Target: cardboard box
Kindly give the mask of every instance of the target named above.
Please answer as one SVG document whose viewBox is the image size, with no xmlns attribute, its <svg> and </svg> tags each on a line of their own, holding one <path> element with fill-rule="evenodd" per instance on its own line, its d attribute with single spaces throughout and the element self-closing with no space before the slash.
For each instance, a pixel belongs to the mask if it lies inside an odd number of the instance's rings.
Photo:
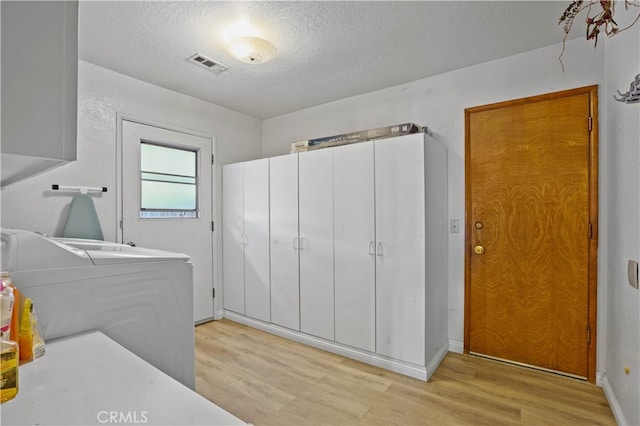
<svg viewBox="0 0 640 426">
<path fill-rule="evenodd" d="M 304 140 L 306 141 L 301 141 L 295 142 L 291 144 L 291 149 L 290 153 L 304 152 L 308 150 L 309 144 L 309 140 Z"/>
<path fill-rule="evenodd" d="M 372 140 L 398 136 L 409 134 L 422 132 L 429 133 L 428 128 L 411 123 L 404 123 L 402 124 L 359 131 L 319 138 L 311 139 L 304 141 L 295 142 L 291 144 L 291 153 L 304 152 L 312 150 Z"/>
<path fill-rule="evenodd" d="M 419 132 L 421 128 L 413 123 L 405 123 L 397 125 L 373 129 L 359 131 L 343 134 L 309 140 L 309 147 L 325 144 L 333 144 L 348 143 L 396 136 Z"/>
</svg>

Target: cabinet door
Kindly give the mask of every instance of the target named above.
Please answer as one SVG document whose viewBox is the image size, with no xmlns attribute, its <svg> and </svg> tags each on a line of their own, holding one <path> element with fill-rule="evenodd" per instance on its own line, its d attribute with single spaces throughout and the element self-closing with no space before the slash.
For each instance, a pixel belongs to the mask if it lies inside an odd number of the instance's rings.
<svg viewBox="0 0 640 426">
<path fill-rule="evenodd" d="M 324 149 L 299 154 L 299 206 L 300 240 L 300 307 L 301 329 L 305 333 L 331 340 L 334 340 L 334 294 L 333 271 L 333 199 L 332 166 L 333 149 Z"/>
<path fill-rule="evenodd" d="M 245 296 L 244 279 L 244 246 L 243 209 L 243 163 L 224 165 L 223 172 L 223 294 L 224 308 L 244 315 L 245 311 L 244 300 Z"/>
<path fill-rule="evenodd" d="M 386 139 L 375 142 L 375 176 L 377 257 L 376 272 L 376 324 L 377 330 L 376 347 L 379 354 L 421 365 L 425 365 L 425 266 L 425 224 L 424 171 L 424 135 L 416 135 Z"/>
<path fill-rule="evenodd" d="M 269 259 L 269 165 L 268 158 L 244 163 L 244 232 L 245 236 L 244 257 L 245 295 L 245 312 L 247 316 L 266 321 L 270 321 L 270 292 Z"/>
<path fill-rule="evenodd" d="M 269 158 L 270 179 L 269 177 L 271 244 L 271 323 L 300 331 L 299 276 L 298 241 L 298 155 L 290 155 Z"/>
<path fill-rule="evenodd" d="M 334 231 L 335 293 L 335 340 L 340 343 L 373 352 L 375 351 L 375 251 L 374 194 L 374 148 L 373 141 L 335 148 L 333 161 L 334 183 Z"/>
<path fill-rule="evenodd" d="M 47 1 L 41 2 L 1 1 L 2 36 L 1 96 L 2 185 L 11 183 L 76 158 L 78 38 L 78 1 Z"/>
</svg>

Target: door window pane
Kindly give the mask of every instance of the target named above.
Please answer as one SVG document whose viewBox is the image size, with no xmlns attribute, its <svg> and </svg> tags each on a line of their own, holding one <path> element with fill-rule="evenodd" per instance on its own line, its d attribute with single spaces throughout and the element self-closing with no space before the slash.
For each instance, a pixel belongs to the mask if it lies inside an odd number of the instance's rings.
<svg viewBox="0 0 640 426">
<path fill-rule="evenodd" d="M 148 142 L 141 142 L 141 199 L 140 218 L 192 218 L 197 217 L 197 152 L 174 147 L 169 147 Z"/>
</svg>

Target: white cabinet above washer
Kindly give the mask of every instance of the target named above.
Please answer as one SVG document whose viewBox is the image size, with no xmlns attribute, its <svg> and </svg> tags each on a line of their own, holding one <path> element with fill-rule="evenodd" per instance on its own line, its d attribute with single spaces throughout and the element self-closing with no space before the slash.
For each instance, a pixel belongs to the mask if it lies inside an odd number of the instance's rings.
<svg viewBox="0 0 640 426">
<path fill-rule="evenodd" d="M 2 168 L 1 186 L 5 186 L 46 170 L 76 159 L 78 37 L 78 1 L 9 2 L 3 1 L 1 5 L 1 41 L 2 57 L 1 72 Z"/>
</svg>

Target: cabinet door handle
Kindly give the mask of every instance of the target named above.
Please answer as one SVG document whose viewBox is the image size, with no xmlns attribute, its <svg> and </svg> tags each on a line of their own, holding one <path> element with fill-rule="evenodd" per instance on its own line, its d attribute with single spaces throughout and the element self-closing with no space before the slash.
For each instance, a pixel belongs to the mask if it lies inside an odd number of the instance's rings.
<svg viewBox="0 0 640 426">
<path fill-rule="evenodd" d="M 293 237 L 293 248 L 296 250 L 298 250 L 298 237 Z"/>
<path fill-rule="evenodd" d="M 244 238 L 244 245 L 248 245 L 248 236 L 247 234 L 243 234 Z"/>
<path fill-rule="evenodd" d="M 377 245 L 377 256 L 383 257 L 383 247 L 381 242 L 378 242 Z"/>
<path fill-rule="evenodd" d="M 299 250 L 303 250 L 304 246 L 304 241 L 307 239 L 303 237 L 299 237 Z"/>
<path fill-rule="evenodd" d="M 369 255 L 375 255 L 375 251 L 374 242 L 369 240 L 368 247 L 369 252 L 368 250 Z"/>
</svg>

